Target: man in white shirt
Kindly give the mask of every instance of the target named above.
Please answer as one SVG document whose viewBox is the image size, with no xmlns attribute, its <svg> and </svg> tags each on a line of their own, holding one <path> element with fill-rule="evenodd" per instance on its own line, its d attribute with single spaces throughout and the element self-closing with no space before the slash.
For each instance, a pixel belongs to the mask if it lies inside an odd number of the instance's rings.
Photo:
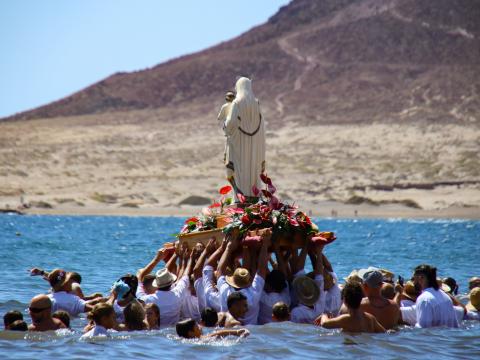
<svg viewBox="0 0 480 360">
<path fill-rule="evenodd" d="M 147 303 L 155 303 L 160 309 L 160 327 L 174 326 L 179 321 L 180 317 L 181 307 L 188 290 L 189 282 L 189 278 L 192 268 L 192 253 L 191 253 L 185 270 L 182 277 L 175 283 L 177 276 L 172 273 L 166 268 L 161 269 L 156 272 L 156 277 L 152 285 L 159 289 L 154 294 L 148 295 L 144 291 L 140 281 L 138 293 L 140 299 Z M 159 250 L 154 260 L 158 260 L 157 262 L 163 259 L 164 251 Z"/>
<path fill-rule="evenodd" d="M 90 311 L 93 307 L 94 303 L 98 302 L 100 298 L 86 302 L 79 297 L 71 293 L 73 279 L 71 278 L 71 274 L 61 269 L 56 269 L 48 274 L 48 280 L 52 288 L 52 293 L 48 295 L 52 303 L 52 312 L 60 310 L 67 311 L 71 317 L 76 316 L 81 313 Z"/>
<path fill-rule="evenodd" d="M 314 320 L 324 312 L 325 306 L 325 301 L 324 280 L 323 276 L 324 266 L 322 253 L 323 251 L 323 245 L 319 245 L 315 245 L 315 252 L 311 257 L 316 262 L 313 264 L 314 272 L 314 280 L 304 275 L 304 271 L 302 270 L 298 271 L 295 275 L 292 285 L 298 304 L 291 312 L 291 322 L 313 324 Z M 303 269 L 305 262 L 307 249 L 306 245 L 302 250 L 299 259 L 299 264 L 297 264 L 297 269 Z"/>
<path fill-rule="evenodd" d="M 239 239 L 237 238 L 228 243 L 227 247 L 218 264 L 219 277 L 217 283 L 220 295 L 222 311 L 228 311 L 227 299 L 230 294 L 238 290 L 247 298 L 248 310 L 243 321 L 243 325 L 253 325 L 257 324 L 260 302 L 260 298 L 262 294 L 264 287 L 269 255 L 268 254 L 268 248 L 271 242 L 271 231 L 265 231 L 262 236 L 262 243 L 260 253 L 258 257 L 257 273 L 251 282 L 251 276 L 248 270 L 244 268 L 237 268 L 232 276 L 225 276 L 227 262 L 232 258 L 233 254 L 239 245 Z"/>
<path fill-rule="evenodd" d="M 414 282 L 419 285 L 422 291 L 421 295 L 416 299 L 416 327 L 424 328 L 437 326 L 458 327 L 458 322 L 451 298 L 444 292 L 440 289 L 437 280 L 436 268 L 428 265 L 421 265 L 415 268 L 414 277 Z"/>
</svg>

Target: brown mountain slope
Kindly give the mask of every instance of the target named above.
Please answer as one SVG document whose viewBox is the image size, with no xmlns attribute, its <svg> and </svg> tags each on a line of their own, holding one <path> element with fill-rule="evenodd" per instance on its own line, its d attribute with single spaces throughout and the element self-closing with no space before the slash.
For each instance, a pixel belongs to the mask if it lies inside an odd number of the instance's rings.
<svg viewBox="0 0 480 360">
<path fill-rule="evenodd" d="M 283 8 L 266 23 L 253 29 L 237 38 L 201 52 L 176 59 L 143 71 L 115 74 L 71 96 L 39 108 L 10 117 L 15 120 L 104 113 L 108 112 L 196 105 L 202 111 L 211 112 L 225 90 L 231 88 L 237 75 L 248 75 L 254 77 L 256 94 L 273 117 L 297 121 L 306 124 L 384 121 L 411 122 L 427 120 L 439 122 L 476 122 L 480 111 L 480 20 L 480 1 L 468 0 L 295 0 Z"/>
</svg>

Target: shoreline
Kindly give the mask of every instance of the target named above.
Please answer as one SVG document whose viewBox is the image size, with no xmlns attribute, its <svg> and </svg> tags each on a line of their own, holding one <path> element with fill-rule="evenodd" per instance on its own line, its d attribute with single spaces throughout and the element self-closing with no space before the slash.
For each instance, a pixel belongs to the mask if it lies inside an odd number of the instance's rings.
<svg viewBox="0 0 480 360">
<path fill-rule="evenodd" d="M 476 208 L 454 207 L 436 210 L 426 210 L 416 209 L 394 204 L 390 205 L 351 205 L 330 201 L 315 203 L 303 203 L 299 204 L 299 208 L 310 216 L 317 218 L 348 218 L 352 219 L 357 218 L 370 218 L 389 219 L 393 218 L 406 219 L 453 219 L 480 220 L 480 209 Z M 202 206 L 157 207 L 148 207 L 130 208 L 107 206 L 84 207 L 72 206 L 59 206 L 52 209 L 31 208 L 21 211 L 26 215 L 52 215 L 75 216 L 128 216 L 135 217 L 139 216 L 156 217 L 186 217 L 195 215 L 202 211 Z M 337 215 L 332 215 L 333 210 Z"/>
</svg>

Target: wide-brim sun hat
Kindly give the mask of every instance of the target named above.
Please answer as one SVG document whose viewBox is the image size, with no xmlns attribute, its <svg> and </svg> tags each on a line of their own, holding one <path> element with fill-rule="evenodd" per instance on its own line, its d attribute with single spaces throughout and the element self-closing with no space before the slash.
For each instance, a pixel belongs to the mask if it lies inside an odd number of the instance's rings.
<svg viewBox="0 0 480 360">
<path fill-rule="evenodd" d="M 309 306 L 313 306 L 317 302 L 320 295 L 320 290 L 318 284 L 308 276 L 300 276 L 295 278 L 292 284 L 293 289 L 296 296 L 299 302 L 305 305 Z"/>
<path fill-rule="evenodd" d="M 155 279 L 152 284 L 155 287 L 159 288 L 163 288 L 168 286 L 172 284 L 177 280 L 177 276 L 169 271 L 168 270 L 167 268 L 162 268 L 164 269 L 161 269 L 156 272 Z"/>
<path fill-rule="evenodd" d="M 226 282 L 231 286 L 237 289 L 241 289 L 249 287 L 251 282 L 251 278 L 250 274 L 248 270 L 244 268 L 237 268 L 234 272 L 232 276 L 226 276 Z"/>
</svg>

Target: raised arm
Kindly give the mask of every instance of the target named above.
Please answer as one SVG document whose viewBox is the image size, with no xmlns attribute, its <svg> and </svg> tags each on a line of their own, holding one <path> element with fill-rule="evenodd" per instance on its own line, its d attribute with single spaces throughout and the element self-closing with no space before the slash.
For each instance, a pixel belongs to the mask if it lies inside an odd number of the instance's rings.
<svg viewBox="0 0 480 360">
<path fill-rule="evenodd" d="M 208 256 L 212 254 L 215 250 L 215 238 L 211 238 L 213 239 L 210 239 L 207 245 L 204 249 L 197 261 L 193 270 L 194 278 L 196 280 L 202 277 L 202 271 L 205 264 L 205 262 Z"/>
<path fill-rule="evenodd" d="M 226 268 L 230 259 L 231 259 L 232 255 L 237 248 L 239 244 L 239 238 L 238 238 L 231 236 L 231 241 L 229 241 L 226 247 L 226 249 L 223 253 L 220 259 L 218 264 L 217 271 L 220 276 L 225 275 L 226 271 Z"/>
<path fill-rule="evenodd" d="M 143 268 L 138 270 L 137 275 L 138 281 L 141 282 L 143 281 L 146 275 L 150 274 L 160 261 L 164 259 L 165 255 L 165 250 L 166 249 L 162 248 L 157 251 L 157 252 L 152 260 Z"/>
<path fill-rule="evenodd" d="M 265 231 L 262 236 L 262 245 L 258 259 L 258 261 L 257 274 L 263 278 L 264 280 L 266 277 L 269 257 L 268 250 L 269 245 L 270 247 L 271 241 L 271 230 L 267 231 Z"/>
</svg>

